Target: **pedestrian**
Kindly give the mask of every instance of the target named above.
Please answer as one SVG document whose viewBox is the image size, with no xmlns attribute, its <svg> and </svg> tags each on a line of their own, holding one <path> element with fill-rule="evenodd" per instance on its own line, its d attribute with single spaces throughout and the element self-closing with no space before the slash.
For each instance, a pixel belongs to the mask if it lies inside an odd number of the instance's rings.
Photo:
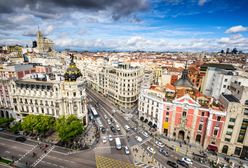
<svg viewBox="0 0 248 168">
<path fill-rule="evenodd" d="M 46 149 L 45 151 L 44 149 L 44 153 L 47 153 Z"/>
</svg>

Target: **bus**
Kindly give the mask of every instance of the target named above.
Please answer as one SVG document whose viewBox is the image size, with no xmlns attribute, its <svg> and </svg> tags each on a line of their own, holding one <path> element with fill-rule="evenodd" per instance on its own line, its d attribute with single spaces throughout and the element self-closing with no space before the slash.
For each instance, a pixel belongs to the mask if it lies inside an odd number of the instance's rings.
<svg viewBox="0 0 248 168">
<path fill-rule="evenodd" d="M 97 118 L 99 115 L 96 110 L 91 104 L 90 106 L 90 110 L 93 116 L 93 117 Z"/>
<path fill-rule="evenodd" d="M 116 147 L 119 151 L 120 149 L 121 151 L 122 147 L 121 141 L 119 137 L 117 137 L 118 138 L 115 138 Z"/>
</svg>

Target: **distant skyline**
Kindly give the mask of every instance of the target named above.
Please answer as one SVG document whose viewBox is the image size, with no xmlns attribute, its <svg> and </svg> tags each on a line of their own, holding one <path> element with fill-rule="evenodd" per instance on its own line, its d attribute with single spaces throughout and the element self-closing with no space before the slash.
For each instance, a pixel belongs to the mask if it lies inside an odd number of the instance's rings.
<svg viewBox="0 0 248 168">
<path fill-rule="evenodd" d="M 247 13 L 248 0 L 237 1 L 231 0 L 85 0 L 81 1 L 77 0 L 45 0 L 41 1 L 35 0 L 1 0 L 0 5 L 0 45 L 10 44 L 31 45 L 32 41 L 36 39 L 36 33 L 39 28 L 43 32 L 45 36 L 53 40 L 57 49 L 90 50 L 110 50 L 133 51 L 137 50 L 152 51 L 219 51 L 223 49 L 235 47 L 248 53 L 248 11 Z"/>
</svg>

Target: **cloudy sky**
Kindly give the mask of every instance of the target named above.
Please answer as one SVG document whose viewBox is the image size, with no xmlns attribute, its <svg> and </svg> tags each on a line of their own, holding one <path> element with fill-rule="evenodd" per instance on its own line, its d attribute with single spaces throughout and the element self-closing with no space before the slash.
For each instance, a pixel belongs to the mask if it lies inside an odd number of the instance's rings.
<svg viewBox="0 0 248 168">
<path fill-rule="evenodd" d="M 223 49 L 236 47 L 240 50 L 248 52 L 248 11 L 247 13 L 248 0 L 149 0 L 0 0 L 0 45 L 11 44 L 31 45 L 38 28 L 49 38 L 53 40 L 57 49 L 98 50 L 136 50 L 159 51 L 219 51 Z"/>
</svg>

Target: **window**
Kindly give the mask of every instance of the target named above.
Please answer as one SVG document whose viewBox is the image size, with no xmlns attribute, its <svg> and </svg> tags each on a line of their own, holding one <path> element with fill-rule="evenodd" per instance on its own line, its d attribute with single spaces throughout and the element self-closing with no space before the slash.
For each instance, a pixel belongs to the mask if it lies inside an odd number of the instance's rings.
<svg viewBox="0 0 248 168">
<path fill-rule="evenodd" d="M 221 119 L 221 117 L 219 115 L 217 118 L 217 121 L 220 121 Z"/>
<path fill-rule="evenodd" d="M 239 156 L 241 154 L 242 148 L 238 147 L 236 147 L 234 153 L 234 154 Z"/>
<path fill-rule="evenodd" d="M 169 115 L 169 112 L 166 112 L 166 115 Z"/>
<path fill-rule="evenodd" d="M 235 122 L 237 120 L 234 118 L 230 118 L 229 121 L 231 122 Z"/>
<path fill-rule="evenodd" d="M 224 79 L 225 82 L 229 81 L 227 80 L 229 79 Z"/>
<path fill-rule="evenodd" d="M 206 114 L 203 112 L 202 111 L 201 116 L 204 116 Z"/>
<path fill-rule="evenodd" d="M 76 92 L 73 92 L 73 96 L 76 97 Z"/>
<path fill-rule="evenodd" d="M 245 105 L 248 105 L 248 100 L 246 100 L 245 103 Z"/>
<path fill-rule="evenodd" d="M 230 142 L 230 138 L 225 138 L 226 143 L 227 142 Z"/>
<path fill-rule="evenodd" d="M 232 125 L 228 125 L 229 130 L 230 129 L 233 129 L 235 127 Z"/>
<path fill-rule="evenodd" d="M 187 114 L 187 112 L 183 111 L 182 117 L 183 116 L 184 118 Z"/>
<path fill-rule="evenodd" d="M 223 85 L 223 88 L 226 88 L 226 85 Z"/>
<path fill-rule="evenodd" d="M 248 108 L 245 108 L 244 111 L 244 115 L 248 115 Z"/>
<path fill-rule="evenodd" d="M 215 129 L 214 132 L 215 137 L 218 133 L 218 129 Z"/>
<path fill-rule="evenodd" d="M 203 127 L 201 123 L 199 126 L 199 130 L 202 130 L 202 126 Z"/>
</svg>

